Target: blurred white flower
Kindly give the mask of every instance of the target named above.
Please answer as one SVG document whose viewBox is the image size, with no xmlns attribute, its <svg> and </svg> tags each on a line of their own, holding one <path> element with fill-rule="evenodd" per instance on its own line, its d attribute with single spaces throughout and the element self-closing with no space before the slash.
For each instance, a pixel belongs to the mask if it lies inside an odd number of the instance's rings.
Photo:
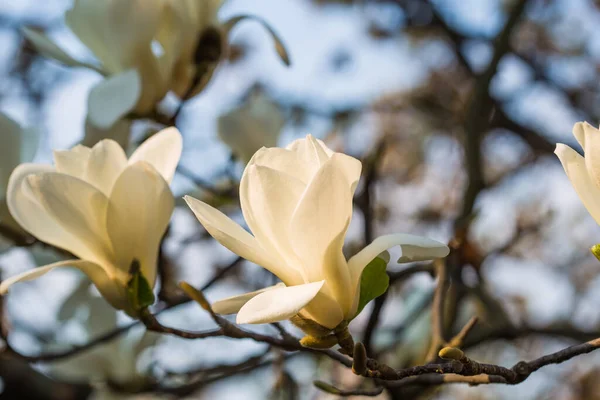
<svg viewBox="0 0 600 400">
<path fill-rule="evenodd" d="M 6 293 L 10 286 L 16 282 L 33 279 L 59 267 L 68 266 L 78 268 L 89 277 L 106 300 L 113 306 L 132 314 L 126 290 L 130 275 L 130 267 L 135 259 L 139 262 L 141 273 L 152 287 L 156 277 L 156 264 L 160 241 L 167 227 L 174 205 L 174 200 L 169 185 L 180 157 L 182 146 L 181 134 L 174 128 L 168 128 L 156 134 L 141 145 L 128 160 L 122 148 L 112 140 L 103 140 L 91 148 L 79 145 L 68 151 L 54 151 L 55 167 L 35 164 L 23 164 L 16 168 L 10 177 L 7 194 L 8 207 L 15 220 L 27 231 L 41 241 L 66 250 L 79 258 L 50 264 L 4 280 L 0 285 L 0 293 Z"/>
<path fill-rule="evenodd" d="M 574 125 L 573 134 L 583 149 L 585 156 L 584 158 L 574 150 L 568 146 L 563 144 L 557 144 L 555 153 L 559 158 L 568 177 L 585 207 L 598 224 L 600 224 L 600 131 L 586 122 L 579 122 Z"/>
<path fill-rule="evenodd" d="M 443 244 L 427 238 L 403 234 L 386 235 L 378 238 L 346 262 L 342 250 L 345 236 L 352 214 L 352 198 L 360 177 L 361 165 L 359 161 L 342 153 L 334 153 L 322 142 L 309 135 L 304 139 L 296 140 L 286 148 L 263 148 L 256 153 L 245 169 L 240 185 L 240 200 L 243 214 L 253 236 L 218 210 L 198 200 L 187 197 L 187 202 L 199 220 L 211 235 L 231 251 L 265 268 L 282 280 L 283 284 L 213 303 L 214 311 L 224 314 L 237 313 L 237 323 L 267 323 L 288 319 L 296 315 L 316 322 L 323 327 L 333 330 L 341 321 L 353 319 L 358 309 L 361 276 L 364 268 L 381 253 L 393 246 L 400 245 L 403 252 L 400 262 L 430 259 L 447 256 L 449 249 Z"/>
<path fill-rule="evenodd" d="M 218 122 L 218 136 L 231 150 L 234 155 L 246 165 L 257 150 L 263 147 L 276 147 L 281 130 L 285 124 L 285 118 L 279 106 L 262 93 L 255 93 L 241 106 L 219 117 Z"/>
<path fill-rule="evenodd" d="M 217 12 L 223 0 L 75 0 L 75 5 L 65 14 L 66 23 L 73 32 L 96 56 L 98 63 L 91 64 L 74 59 L 43 33 L 25 27 L 23 31 L 26 37 L 40 53 L 70 66 L 94 69 L 107 77 L 91 90 L 88 100 L 88 119 L 97 128 L 106 130 L 130 112 L 147 116 L 170 90 L 182 97 L 188 98 L 198 93 L 206 86 L 219 62 L 227 55 L 227 35 L 236 23 L 248 17 L 235 17 L 222 24 L 217 21 Z M 282 44 L 267 25 L 267 30 L 273 35 L 278 52 L 287 63 L 288 59 Z"/>
<path fill-rule="evenodd" d="M 0 223 L 7 225 L 13 229 L 18 229 L 18 226 L 8 211 L 6 200 L 6 191 L 10 175 L 19 164 L 32 161 L 38 148 L 39 140 L 39 135 L 37 129 L 24 129 L 17 123 L 4 114 L 0 113 Z"/>
</svg>

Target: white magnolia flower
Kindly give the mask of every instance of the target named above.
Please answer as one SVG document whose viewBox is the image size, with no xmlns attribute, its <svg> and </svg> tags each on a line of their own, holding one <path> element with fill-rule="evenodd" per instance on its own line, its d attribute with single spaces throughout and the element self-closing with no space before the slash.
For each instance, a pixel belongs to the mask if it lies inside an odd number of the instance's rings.
<svg viewBox="0 0 600 400">
<path fill-rule="evenodd" d="M 568 146 L 563 144 L 557 144 L 555 153 L 559 158 L 568 177 L 584 205 L 593 218 L 600 224 L 600 131 L 586 122 L 579 122 L 574 125 L 573 134 L 583 149 L 586 157 L 583 157 L 574 150 Z"/>
<path fill-rule="evenodd" d="M 7 195 L 8 206 L 15 220 L 28 232 L 42 241 L 70 252 L 78 258 L 46 265 L 7 279 L 0 284 L 0 293 L 5 293 L 13 283 L 36 278 L 58 267 L 68 266 L 78 268 L 88 276 L 106 300 L 114 307 L 132 313 L 128 303 L 126 289 L 130 276 L 130 268 L 134 260 L 139 261 L 141 273 L 152 287 L 155 281 L 157 256 L 160 241 L 167 227 L 174 205 L 174 199 L 169 187 L 182 150 L 182 137 L 175 128 L 168 128 L 154 135 L 140 146 L 128 160 L 122 148 L 112 140 L 103 140 L 91 148 L 79 145 L 68 151 L 58 151 L 54 153 L 55 166 L 23 164 L 16 168 L 10 178 Z"/>
<path fill-rule="evenodd" d="M 245 164 L 249 161 L 256 152 L 262 147 L 272 147 L 276 146 L 281 130 L 285 124 L 285 118 L 279 106 L 270 100 L 262 92 L 251 96 L 249 100 L 240 107 L 233 110 L 219 117 L 218 122 L 218 133 L 219 137 L 225 144 L 229 146 L 233 154 Z"/>
<path fill-rule="evenodd" d="M 91 90 L 88 100 L 88 118 L 95 127 L 106 130 L 131 111 L 146 116 L 170 90 L 179 96 L 192 97 L 205 87 L 217 66 L 227 55 L 227 35 L 236 23 L 248 17 L 235 17 L 220 25 L 217 19 L 217 12 L 223 1 L 219 0 L 75 0 L 75 5 L 65 14 L 66 24 L 93 53 L 97 59 L 97 63 L 91 64 L 74 59 L 44 34 L 29 28 L 24 29 L 25 36 L 40 53 L 70 66 L 92 68 L 107 77 Z M 274 38 L 278 52 L 287 63 L 287 56 L 281 43 L 270 28 L 265 26 Z"/>
<path fill-rule="evenodd" d="M 14 169 L 20 164 L 26 162 L 31 162 L 37 150 L 39 139 L 38 131 L 34 129 L 24 129 L 17 123 L 4 114 L 0 113 L 0 223 L 5 224 L 14 229 L 19 227 L 15 223 L 8 210 L 6 202 L 6 191 L 10 175 Z"/>
<path fill-rule="evenodd" d="M 130 111 L 145 113 L 151 110 L 167 93 L 170 78 L 169 59 L 165 57 L 160 57 L 153 51 L 152 44 L 161 26 L 161 18 L 165 9 L 165 0 L 75 0 L 74 6 L 65 14 L 66 24 L 93 53 L 97 57 L 98 64 L 90 64 L 74 59 L 44 34 L 28 28 L 24 28 L 24 34 L 40 53 L 70 66 L 79 66 L 91 68 L 107 77 L 93 88 L 88 99 L 88 118 L 97 128 L 106 129 Z"/>
<path fill-rule="evenodd" d="M 223 245 L 235 253 L 265 268 L 282 280 L 284 284 L 216 302 L 213 306 L 215 311 L 222 314 L 237 313 L 237 323 L 266 323 L 289 319 L 297 314 L 329 329 L 336 327 L 341 321 L 353 319 L 357 311 L 360 289 L 360 277 L 365 266 L 381 253 L 391 247 L 401 245 L 403 253 L 400 262 L 446 257 L 449 251 L 444 244 L 425 238 L 403 234 L 386 235 L 378 238 L 347 261 L 342 252 L 345 236 L 352 214 L 352 198 L 360 177 L 361 162 L 342 153 L 334 153 L 322 142 L 309 135 L 304 139 L 296 140 L 286 148 L 263 148 L 256 153 L 245 169 L 240 185 L 240 199 L 243 215 L 253 234 L 249 233 L 218 210 L 198 200 L 186 197 L 188 204 L 208 232 Z"/>
</svg>

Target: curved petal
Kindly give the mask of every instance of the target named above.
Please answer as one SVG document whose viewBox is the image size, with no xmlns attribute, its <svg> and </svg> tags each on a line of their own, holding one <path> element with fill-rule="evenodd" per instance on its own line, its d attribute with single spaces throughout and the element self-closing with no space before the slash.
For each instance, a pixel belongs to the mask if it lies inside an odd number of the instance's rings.
<svg viewBox="0 0 600 400">
<path fill-rule="evenodd" d="M 298 154 L 298 155 L 310 168 L 311 175 L 315 174 L 320 167 L 328 160 L 333 153 L 329 153 L 325 151 L 326 147 L 323 142 L 315 138 L 309 134 L 305 138 L 296 140 L 289 144 L 286 148 Z"/>
<path fill-rule="evenodd" d="M 311 167 L 295 152 L 287 149 L 279 148 L 269 148 L 263 147 L 256 152 L 250 160 L 243 174 L 247 174 L 251 165 L 262 166 L 267 167 L 282 172 L 299 180 L 306 185 L 312 180 Z"/>
<path fill-rule="evenodd" d="M 239 310 L 236 320 L 237 324 L 255 324 L 276 322 L 285 320 L 295 315 L 311 301 L 317 294 L 325 282 L 323 281 L 301 285 L 278 288 L 270 290 L 256 296 L 249 301 Z"/>
<path fill-rule="evenodd" d="M 129 160 L 130 164 L 140 161 L 146 162 L 153 166 L 163 177 L 169 184 L 172 180 L 181 155 L 182 149 L 182 137 L 177 128 L 171 127 L 162 130 L 151 137 L 141 144 L 131 156 Z"/>
<path fill-rule="evenodd" d="M 133 260 L 137 259 L 141 265 L 141 271 L 152 287 L 155 281 L 157 257 L 161 239 L 167 228 L 174 206 L 174 199 L 167 182 L 163 178 L 150 164 L 139 162 L 127 167 L 116 180 L 109 198 L 109 203 L 107 215 L 107 231 L 113 245 L 117 267 L 127 272 Z"/>
<path fill-rule="evenodd" d="M 0 295 L 6 294 L 11 286 L 16 283 L 35 279 L 59 267 L 72 267 L 80 270 L 89 277 L 102 295 L 112 306 L 118 309 L 123 309 L 127 301 L 124 289 L 119 286 L 106 272 L 101 266 L 92 262 L 84 260 L 69 260 L 62 261 L 36 268 L 4 280 L 0 284 Z"/>
<path fill-rule="evenodd" d="M 66 249 L 81 258 L 97 262 L 108 262 L 112 253 L 106 232 L 105 226 L 108 198 L 96 188 L 86 182 L 68 175 L 55 172 L 48 172 L 29 176 L 27 180 L 33 196 L 45 210 L 55 221 L 54 226 L 59 225 L 80 240 L 76 242 L 60 243 L 59 247 Z M 36 235 L 35 229 L 32 234 Z"/>
<path fill-rule="evenodd" d="M 588 211 L 598 224 L 600 224 L 600 189 L 588 174 L 585 159 L 575 151 L 569 147 L 563 144 L 557 144 L 555 153 L 559 158 L 566 173 L 581 200 Z"/>
<path fill-rule="evenodd" d="M 402 250 L 402 255 L 398 261 L 399 263 L 406 262 L 427 260 L 446 257 L 449 253 L 449 247 L 442 243 L 425 237 L 400 233 L 381 236 L 377 238 L 370 244 L 348 260 L 348 266 L 354 282 L 358 282 L 364 268 L 375 258 L 381 253 L 392 247 L 399 245 Z"/>
<path fill-rule="evenodd" d="M 77 145 L 69 150 L 62 150 L 53 152 L 55 166 L 57 172 L 66 174 L 81 179 L 85 179 L 88 164 L 92 149 L 82 145 Z"/>
<path fill-rule="evenodd" d="M 136 70 L 129 70 L 109 77 L 103 80 L 91 89 L 88 99 L 88 117 L 91 123 L 101 129 L 107 129 L 114 125 L 118 120 L 134 109 L 141 95 L 142 84 L 140 76 Z"/>
<path fill-rule="evenodd" d="M 233 314 L 237 313 L 249 300 L 262 293 L 266 291 L 272 290 L 276 288 L 285 287 L 285 284 L 279 282 L 278 284 L 255 291 L 239 295 L 233 296 L 214 302 L 211 306 L 214 312 L 218 314 L 226 315 Z"/>
<path fill-rule="evenodd" d="M 586 122 L 582 123 L 580 122 L 575 125 L 573 130 L 574 134 L 583 147 L 585 159 L 585 164 L 587 168 L 588 174 L 596 186 L 600 186 L 600 131 Z"/>
<path fill-rule="evenodd" d="M 290 227 L 290 238 L 296 254 L 302 261 L 310 280 L 326 279 L 332 290 L 333 297 L 339 302 L 345 312 L 349 309 L 352 295 L 348 288 L 351 282 L 350 277 L 342 251 L 346 231 L 350 222 L 352 214 L 352 197 L 344 173 L 339 167 L 338 158 L 339 154 L 334 154 L 317 173 L 307 188 L 297 206 L 292 217 Z"/>
<path fill-rule="evenodd" d="M 267 167 L 252 165 L 243 176 L 240 186 L 240 201 L 244 217 L 252 232 L 263 247 L 273 253 L 277 253 L 286 261 L 288 266 L 295 269 L 303 277 L 303 281 L 295 282 L 283 281 L 289 285 L 295 285 L 309 281 L 291 245 L 291 237 L 290 226 L 294 210 L 300 199 L 305 189 L 305 185 L 294 177 Z"/>
<path fill-rule="evenodd" d="M 303 308 L 300 313 L 303 316 L 316 322 L 320 325 L 331 329 L 335 328 L 344 318 L 344 314 L 338 302 L 325 293 L 324 293 L 329 282 L 326 282 L 322 290 L 318 292 L 314 299 Z"/>
<path fill-rule="evenodd" d="M 200 222 L 212 237 L 225 247 L 234 253 L 250 261 L 259 265 L 268 270 L 285 282 L 295 282 L 299 277 L 282 263 L 274 262 L 273 257 L 265 251 L 254 237 L 240 226 L 220 211 L 201 201 L 189 196 L 185 196 L 185 200 Z"/>
<path fill-rule="evenodd" d="M 127 158 L 124 151 L 118 143 L 109 139 L 104 139 L 96 144 L 92 149 L 87 166 L 86 180 L 100 190 L 107 196 L 110 195 L 113 186 L 115 182 L 127 165 Z"/>
<path fill-rule="evenodd" d="M 38 199 L 27 179 L 29 176 L 47 173 L 54 173 L 54 169 L 49 166 L 30 164 L 20 164 L 11 175 L 7 191 L 7 204 L 12 215 L 21 227 L 43 242 L 65 249 L 85 259 L 92 260 L 96 259 L 96 253 L 86 240 L 71 231 L 68 225 L 56 220 L 53 214 L 48 212 Z M 80 203 L 88 200 L 80 198 Z"/>
<path fill-rule="evenodd" d="M 49 38 L 46 34 L 27 27 L 23 27 L 22 32 L 27 39 L 40 54 L 44 56 L 58 61 L 68 66 L 75 67 L 85 67 L 101 72 L 99 68 L 93 65 L 83 62 L 78 61 L 69 55 L 61 48 Z"/>
<path fill-rule="evenodd" d="M 355 158 L 342 153 L 335 153 L 331 156 L 332 162 L 336 163 L 339 169 L 343 172 L 350 187 L 351 196 L 353 196 L 356 188 L 360 179 L 361 172 L 362 168 L 362 163 Z"/>
</svg>

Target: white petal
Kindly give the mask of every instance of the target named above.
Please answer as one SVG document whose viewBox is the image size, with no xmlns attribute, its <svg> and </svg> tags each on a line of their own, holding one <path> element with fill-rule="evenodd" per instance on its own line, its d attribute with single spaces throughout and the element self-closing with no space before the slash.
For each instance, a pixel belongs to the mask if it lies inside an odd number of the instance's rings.
<svg viewBox="0 0 600 400">
<path fill-rule="evenodd" d="M 296 140 L 286 147 L 287 149 L 297 153 L 299 157 L 307 163 L 311 167 L 311 171 L 313 174 L 329 159 L 330 155 L 325 150 L 326 147 L 323 142 L 316 139 L 310 134 L 303 139 Z"/>
<path fill-rule="evenodd" d="M 34 175 L 54 172 L 53 168 L 49 166 L 30 164 L 22 164 L 13 171 L 10 178 L 7 193 L 7 201 L 10 212 L 15 219 L 24 229 L 43 242 L 65 249 L 85 259 L 96 260 L 96 243 L 90 243 L 90 238 L 81 236 L 76 232 L 71 231 L 72 216 L 68 211 L 69 217 L 66 221 L 58 221 L 42 204 L 37 194 L 30 185 L 27 178 Z M 94 207 L 90 204 L 86 206 L 85 202 L 93 196 L 93 188 L 75 194 L 76 202 L 81 202 L 81 208 Z"/>
<path fill-rule="evenodd" d="M 81 258 L 101 263 L 110 261 L 111 250 L 107 235 L 105 226 L 108 198 L 100 191 L 86 182 L 68 175 L 55 172 L 49 172 L 28 176 L 27 181 L 30 187 L 32 195 L 45 210 L 55 221 L 54 226 L 59 225 L 66 231 L 77 237 L 79 241 L 64 243 L 57 243 L 58 246 L 71 252 Z M 38 223 L 31 232 L 35 236 L 37 236 Z M 49 227 L 40 228 L 44 231 Z"/>
<path fill-rule="evenodd" d="M 141 80 L 137 70 L 129 70 L 119 74 L 108 77 L 92 88 L 88 98 L 88 117 L 91 123 L 101 129 L 107 129 L 114 125 L 118 120 L 134 109 L 141 95 Z"/>
<path fill-rule="evenodd" d="M 600 187 L 600 131 L 587 123 L 578 123 L 574 129 L 574 133 L 577 132 L 578 139 L 583 145 L 585 160 L 585 164 L 587 168 L 588 174 L 595 185 Z M 583 131 L 583 135 L 581 135 L 581 131 Z"/>
<path fill-rule="evenodd" d="M 559 158 L 568 177 L 584 205 L 593 218 L 600 224 L 600 189 L 591 178 L 589 175 L 584 158 L 572 149 L 564 144 L 557 144 L 555 153 Z"/>
<path fill-rule="evenodd" d="M 174 206 L 174 199 L 167 183 L 159 173 L 149 164 L 143 162 L 139 162 L 127 167 L 117 179 L 110 194 L 107 218 L 107 229 L 114 249 L 117 266 L 127 273 L 134 258 L 141 263 L 141 271 L 152 286 L 156 277 L 156 265 L 160 242 L 167 228 Z"/>
<path fill-rule="evenodd" d="M 148 139 L 137 148 L 130 158 L 129 163 L 131 164 L 140 161 L 145 161 L 154 167 L 163 177 L 169 184 L 172 180 L 182 152 L 182 136 L 176 128 L 172 127 L 161 130 Z"/>
<path fill-rule="evenodd" d="M 57 172 L 66 174 L 81 179 L 85 180 L 89 158 L 91 154 L 91 148 L 81 145 L 77 145 L 70 150 L 62 150 L 53 152 L 56 169 Z"/>
<path fill-rule="evenodd" d="M 304 193 L 292 217 L 290 228 L 292 245 L 297 255 L 302 261 L 311 281 L 319 279 L 325 279 L 332 291 L 333 296 L 340 304 L 345 313 L 350 309 L 353 292 L 348 290 L 351 284 L 350 276 L 342 250 L 346 231 L 350 222 L 352 214 L 352 194 L 343 171 L 339 167 L 338 158 L 339 154 L 335 154 L 319 170 Z"/>
<path fill-rule="evenodd" d="M 343 172 L 350 187 L 351 196 L 353 196 L 356 188 L 360 179 L 361 172 L 362 166 L 361 162 L 353 157 L 347 155 L 342 153 L 333 153 L 331 157 L 332 161 L 336 163 L 339 169 Z"/>
<path fill-rule="evenodd" d="M 265 268 L 280 278 L 283 282 L 295 281 L 297 275 L 291 270 L 281 263 L 274 262 L 273 257 L 264 250 L 256 239 L 249 233 L 223 213 L 207 204 L 192 197 L 186 195 L 185 200 L 190 208 L 209 234 L 225 247 L 236 254 Z"/>
<path fill-rule="evenodd" d="M 305 189 L 305 185 L 294 177 L 267 167 L 252 165 L 246 171 L 240 184 L 240 202 L 244 217 L 252 232 L 263 248 L 270 252 L 279 254 L 289 267 L 293 268 L 305 278 L 301 281 L 292 282 L 280 277 L 287 285 L 295 285 L 309 281 L 291 245 L 290 226 L 293 213 Z"/>
<path fill-rule="evenodd" d="M 220 314 L 225 315 L 234 314 L 238 312 L 249 300 L 262 293 L 266 291 L 275 289 L 276 288 L 285 287 L 285 284 L 279 282 L 278 284 L 255 291 L 239 295 L 229 297 L 215 302 L 211 305 L 214 312 Z"/>
<path fill-rule="evenodd" d="M 261 148 L 255 153 L 249 162 L 243 174 L 247 174 L 251 165 L 268 167 L 294 177 L 307 185 L 310 181 L 316 170 L 311 166 L 296 152 L 286 149 L 273 147 L 275 148 Z"/>
<path fill-rule="evenodd" d="M 5 295 L 11 286 L 16 283 L 35 279 L 59 267 L 72 267 L 80 270 L 87 275 L 94 284 L 105 299 L 114 307 L 118 309 L 123 309 L 126 305 L 125 291 L 113 280 L 109 276 L 101 266 L 92 262 L 83 260 L 68 260 L 58 262 L 37 268 L 3 280 L 0 284 L 0 294 Z"/>
<path fill-rule="evenodd" d="M 124 151 L 119 144 L 112 140 L 108 139 L 104 139 L 98 143 L 93 147 L 88 161 L 86 179 L 90 183 L 103 192 L 106 196 L 110 195 L 113 186 L 118 177 L 125 168 L 127 164 L 127 158 Z"/>
<path fill-rule="evenodd" d="M 331 290 L 327 290 L 328 282 L 326 282 L 324 286 L 310 303 L 309 303 L 302 309 L 301 314 L 304 317 L 312 320 L 325 327 L 333 329 L 344 319 L 344 314 L 338 302 L 324 292 L 328 291 L 331 292 Z"/>
<path fill-rule="evenodd" d="M 381 253 L 386 250 L 397 245 L 401 247 L 402 251 L 402 255 L 398 261 L 400 263 L 405 262 L 427 260 L 438 258 L 443 258 L 449 254 L 449 248 L 443 243 L 424 237 L 413 235 L 400 233 L 381 236 L 377 238 L 370 244 L 348 260 L 348 264 L 353 278 L 353 282 L 359 281 L 363 270 L 368 264 Z"/>
<path fill-rule="evenodd" d="M 586 122 L 578 122 L 574 124 L 572 132 L 574 136 L 580 145 L 582 149 L 585 149 L 585 130 L 590 128 L 593 129 L 593 127 Z"/>
<path fill-rule="evenodd" d="M 240 324 L 255 324 L 276 322 L 285 320 L 295 315 L 310 302 L 317 294 L 325 282 L 321 281 L 302 285 L 291 286 L 270 290 L 258 295 L 246 303 L 238 312 L 236 321 Z"/>
<path fill-rule="evenodd" d="M 42 55 L 49 58 L 54 59 L 68 66 L 75 67 L 84 67 L 93 69 L 99 71 L 97 67 L 77 60 L 69 55 L 55 43 L 44 33 L 30 28 L 24 27 L 22 31 L 24 35 L 38 52 Z"/>
</svg>

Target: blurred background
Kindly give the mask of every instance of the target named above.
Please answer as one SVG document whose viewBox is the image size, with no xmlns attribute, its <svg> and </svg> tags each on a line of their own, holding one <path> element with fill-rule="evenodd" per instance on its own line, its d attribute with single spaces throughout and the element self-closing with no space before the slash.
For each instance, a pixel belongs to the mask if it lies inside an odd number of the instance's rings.
<svg viewBox="0 0 600 400">
<path fill-rule="evenodd" d="M 453 265 L 447 305 L 448 333 L 457 332 L 473 314 L 482 320 L 465 340 L 467 354 L 478 361 L 510 366 L 600 335 L 600 265 L 588 249 L 600 241 L 600 229 L 584 209 L 553 152 L 557 142 L 573 145 L 572 125 L 584 119 L 596 127 L 600 118 L 600 3 L 590 0 L 284 0 L 227 0 L 219 11 L 220 21 L 241 13 L 261 16 L 281 38 L 293 62 L 289 68 L 282 64 L 265 29 L 255 22 L 241 22 L 231 34 L 229 59 L 221 65 L 204 91 L 185 103 L 175 122 L 185 138 L 181 167 L 172 186 L 179 202 L 161 252 L 161 281 L 158 306 L 165 324 L 198 331 L 213 328 L 212 320 L 195 304 L 182 302 L 175 283 L 183 279 L 201 288 L 222 272 L 206 291 L 209 301 L 255 289 L 274 278 L 256 265 L 241 261 L 207 234 L 180 200 L 187 193 L 216 205 L 241 223 L 236 186 L 249 155 L 260 146 L 284 145 L 311 132 L 332 148 L 363 160 L 364 175 L 355 203 L 355 213 L 346 243 L 349 256 L 382 233 L 405 232 L 459 243 L 459 261 Z M 75 355 L 68 351 L 132 323 L 130 318 L 111 309 L 79 273 L 64 269 L 15 287 L 2 303 L 2 328 L 14 350 L 32 357 L 32 364 L 0 354 L 0 399 L 127 399 L 131 398 L 290 399 L 335 399 L 311 385 L 316 378 L 347 388 L 357 387 L 364 381 L 328 359 L 279 351 L 251 341 L 214 338 L 193 341 L 145 333 L 140 325 Z M 91 59 L 91 54 L 64 24 L 63 13 L 72 6 L 72 0 L 1 0 L 0 5 L 0 110 L 22 125 L 41 133 L 35 162 L 51 163 L 53 149 L 68 149 L 84 137 L 87 93 L 102 77 L 94 71 L 67 67 L 36 54 L 20 33 L 22 25 L 41 29 L 78 59 Z M 430 308 L 435 283 L 430 264 L 401 265 L 389 264 L 390 292 L 371 303 L 351 325 L 352 334 L 366 343 L 369 353 L 397 368 L 423 363 L 431 334 Z M 600 399 L 600 354 L 592 354 L 540 370 L 519 386 L 485 386 L 401 387 L 384 391 L 381 399 Z M 60 259 L 61 254 L 40 244 L 18 243 L 7 237 L 1 242 L 1 276 L 7 276 Z M 156 122 L 141 119 L 132 125 L 133 144 L 156 127 Z M 252 328 L 276 335 L 271 325 Z M 67 352 L 65 357 L 36 357 Z"/>
</svg>

